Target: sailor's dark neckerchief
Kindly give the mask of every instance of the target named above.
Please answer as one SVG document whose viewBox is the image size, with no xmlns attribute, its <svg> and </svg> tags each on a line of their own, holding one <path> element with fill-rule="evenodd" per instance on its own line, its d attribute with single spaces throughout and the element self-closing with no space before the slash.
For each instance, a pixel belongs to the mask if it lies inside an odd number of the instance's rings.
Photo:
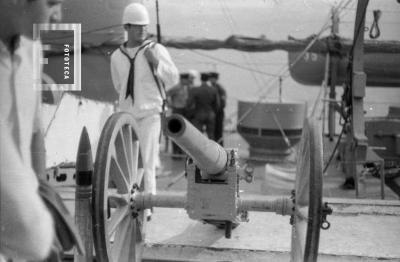
<svg viewBox="0 0 400 262">
<path fill-rule="evenodd" d="M 132 98 L 132 103 L 134 103 L 134 84 L 135 64 L 135 60 L 139 52 L 144 48 L 154 42 L 150 41 L 147 41 L 142 45 L 140 46 L 133 57 L 134 58 L 130 58 L 130 57 L 126 51 L 126 43 L 125 43 L 119 47 L 120 51 L 127 57 L 130 63 L 130 67 L 127 85 L 125 99 L 129 97 L 129 94 Z"/>
</svg>

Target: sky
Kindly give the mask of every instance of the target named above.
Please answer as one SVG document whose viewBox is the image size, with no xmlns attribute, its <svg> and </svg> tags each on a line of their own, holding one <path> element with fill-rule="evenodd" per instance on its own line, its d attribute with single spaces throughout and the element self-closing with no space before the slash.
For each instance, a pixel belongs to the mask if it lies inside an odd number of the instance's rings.
<svg viewBox="0 0 400 262">
<path fill-rule="evenodd" d="M 289 34 L 298 37 L 304 37 L 314 33 L 327 21 L 332 7 L 337 6 L 340 1 L 316 0 L 193 0 L 159 0 L 160 17 L 162 28 L 166 35 L 181 36 L 197 36 L 215 38 L 224 38 L 232 33 L 253 36 L 265 35 L 267 38 L 277 40 L 286 39 Z M 400 30 L 396 30 L 392 23 L 399 23 L 400 5 L 394 0 L 371 0 L 368 7 L 367 18 L 367 25 L 372 19 L 372 10 L 381 9 L 383 13 L 380 20 L 386 26 L 382 32 L 381 39 L 395 38 L 400 39 Z M 342 22 L 340 26 L 340 31 L 350 37 L 352 33 L 356 5 L 358 1 L 352 0 L 340 14 Z M 144 4 L 148 7 L 155 22 L 155 0 L 143 0 Z"/>
</svg>

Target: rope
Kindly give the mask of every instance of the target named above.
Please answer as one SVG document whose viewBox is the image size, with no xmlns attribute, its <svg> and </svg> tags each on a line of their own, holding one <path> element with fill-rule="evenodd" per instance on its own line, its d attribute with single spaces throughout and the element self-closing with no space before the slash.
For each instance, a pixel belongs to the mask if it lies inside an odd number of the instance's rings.
<svg viewBox="0 0 400 262">
<path fill-rule="evenodd" d="M 251 68 L 244 66 L 239 65 L 216 57 L 209 55 L 207 55 L 198 51 L 193 50 L 189 49 L 189 51 L 197 54 L 201 56 L 206 57 L 219 62 L 233 66 L 239 68 L 253 72 L 269 76 L 274 76 L 278 77 L 279 75 L 277 74 L 267 73 L 263 71 L 259 70 L 255 70 Z M 177 46 L 179 46 L 178 44 Z"/>
<path fill-rule="evenodd" d="M 343 125 L 342 128 L 341 132 L 335 145 L 334 149 L 331 154 L 328 161 L 323 170 L 323 174 L 325 173 L 330 165 L 333 158 L 336 152 L 341 140 L 343 134 L 345 129 L 345 125 Z"/>
<path fill-rule="evenodd" d="M 271 112 L 273 117 L 274 121 L 278 127 L 280 131 L 282 136 L 285 143 L 288 147 L 288 148 L 292 149 L 292 146 L 289 139 L 281 125 L 275 113 L 273 112 Z"/>
<path fill-rule="evenodd" d="M 319 32 L 314 37 L 306 47 L 296 58 L 289 66 L 283 66 L 279 72 L 277 77 L 276 77 L 267 83 L 267 89 L 265 93 L 266 94 L 261 95 L 259 99 L 238 119 L 237 124 L 238 126 L 255 108 L 255 107 L 263 101 L 270 92 L 271 86 L 277 79 L 288 78 L 287 74 L 285 77 L 284 73 L 287 73 L 307 52 L 312 46 L 319 38 L 322 33 L 329 28 L 330 16 L 331 15 L 329 15 L 326 22 L 325 23 L 321 28 Z M 338 6 L 335 11 L 339 13 L 343 11 L 352 1 L 351 0 L 347 0 L 347 1 L 344 5 L 342 4 L 346 1 L 343 0 Z M 234 114 L 232 114 L 227 118 L 229 119 L 234 117 Z"/>
<path fill-rule="evenodd" d="M 373 11 L 374 20 L 371 26 L 369 33 L 369 37 L 372 39 L 377 39 L 380 35 L 380 29 L 378 23 L 382 13 L 381 10 L 378 9 Z"/>
<path fill-rule="evenodd" d="M 81 36 L 86 35 L 97 32 L 102 31 L 108 29 L 116 28 L 122 26 L 122 24 L 114 24 L 116 25 L 105 26 L 107 27 L 96 28 L 92 30 L 84 31 L 86 32 L 81 32 Z M 72 38 L 74 36 L 69 35 L 67 36 L 61 36 L 49 38 L 52 40 L 60 40 Z"/>
<path fill-rule="evenodd" d="M 256 92 L 257 95 L 263 89 L 266 83 L 266 80 L 262 77 L 258 77 L 258 75 L 254 74 L 256 70 L 257 71 L 261 71 L 259 67 L 255 64 L 250 64 L 251 69 L 252 67 L 251 75 L 253 78 L 255 82 L 258 87 L 258 89 Z M 225 9 L 225 12 L 227 16 L 230 21 L 232 35 L 234 34 L 233 27 L 239 28 L 239 27 L 235 21 L 229 8 L 225 0 L 222 0 L 222 8 Z M 250 62 L 248 61 L 253 61 L 249 54 L 245 52 L 240 52 L 244 60 L 248 63 Z"/>
<path fill-rule="evenodd" d="M 63 92 L 55 110 L 51 119 L 48 125 L 44 134 L 45 139 L 47 135 L 50 128 L 52 124 L 55 119 L 57 112 L 61 104 L 63 98 L 66 93 L 67 92 Z"/>
</svg>

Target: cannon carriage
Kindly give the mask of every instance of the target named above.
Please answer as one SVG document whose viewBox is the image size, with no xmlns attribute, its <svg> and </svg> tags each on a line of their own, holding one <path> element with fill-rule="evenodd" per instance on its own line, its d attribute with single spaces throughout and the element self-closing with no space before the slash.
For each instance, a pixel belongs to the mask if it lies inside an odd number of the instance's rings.
<svg viewBox="0 0 400 262">
<path fill-rule="evenodd" d="M 317 261 L 320 229 L 330 227 L 325 217 L 333 211 L 327 205 L 322 203 L 322 139 L 318 124 L 314 119 L 306 119 L 298 155 L 296 180 L 292 195 L 271 200 L 261 198 L 253 199 L 240 194 L 239 183 L 241 179 L 251 182 L 251 170 L 239 166 L 237 149 L 225 149 L 215 142 L 206 137 L 180 115 L 172 115 L 166 118 L 163 128 L 166 134 L 189 155 L 186 163 L 187 185 L 187 192 L 159 192 L 155 195 L 147 192 L 143 180 L 144 171 L 140 154 L 140 146 L 135 131 L 135 122 L 128 113 L 116 113 L 109 118 L 105 125 L 100 138 L 95 161 L 93 187 L 93 224 L 94 244 L 98 261 L 120 262 L 129 261 L 141 261 L 142 252 L 145 241 L 146 223 L 145 210 L 159 207 L 184 208 L 191 219 L 216 222 L 225 226 L 225 237 L 230 238 L 233 224 L 251 220 L 248 215 L 249 211 L 273 212 L 287 217 L 288 223 L 292 224 L 291 251 L 291 261 Z"/>
</svg>

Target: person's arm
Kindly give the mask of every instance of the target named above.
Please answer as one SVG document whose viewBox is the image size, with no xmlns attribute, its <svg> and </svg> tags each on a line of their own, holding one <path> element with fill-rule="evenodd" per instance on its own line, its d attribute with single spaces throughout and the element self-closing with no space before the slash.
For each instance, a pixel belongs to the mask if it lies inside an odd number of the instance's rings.
<svg viewBox="0 0 400 262">
<path fill-rule="evenodd" d="M 218 89 L 220 93 L 221 103 L 221 109 L 224 109 L 226 107 L 226 103 L 227 97 L 226 90 L 220 85 L 219 84 L 219 89 Z"/>
<path fill-rule="evenodd" d="M 156 44 L 151 47 L 145 49 L 145 55 L 148 60 L 155 68 L 155 72 L 158 77 L 162 80 L 164 84 L 167 89 L 175 85 L 179 82 L 179 72 L 174 63 L 168 51 L 165 47 L 160 44 Z"/>
<path fill-rule="evenodd" d="M 167 98 L 169 105 L 173 105 L 173 102 L 174 98 L 178 92 L 179 91 L 179 87 L 180 86 L 177 85 L 173 86 L 173 87 L 166 91 Z"/>
<path fill-rule="evenodd" d="M 38 193 L 38 182 L 35 174 L 31 167 L 24 163 L 14 141 L 10 128 L 6 124 L 6 120 L 0 118 L 0 253 L 8 257 L 13 257 L 22 259 L 37 260 L 45 259 L 48 255 L 54 239 L 54 223 L 50 213 Z"/>
<path fill-rule="evenodd" d="M 172 87 L 168 90 L 167 90 L 166 94 L 167 92 L 167 96 L 172 96 L 177 95 L 175 94 L 179 91 L 179 87 L 180 86 L 176 85 Z"/>
<path fill-rule="evenodd" d="M 214 108 L 214 112 L 217 113 L 221 108 L 221 98 L 219 93 L 217 89 L 213 87 L 214 93 L 214 104 L 213 102 Z"/>
<path fill-rule="evenodd" d="M 116 52 L 118 51 L 116 51 L 111 55 L 111 59 L 110 66 L 111 76 L 114 88 L 119 94 L 121 90 L 121 85 L 120 78 L 118 74 L 117 62 L 116 57 Z"/>
</svg>

